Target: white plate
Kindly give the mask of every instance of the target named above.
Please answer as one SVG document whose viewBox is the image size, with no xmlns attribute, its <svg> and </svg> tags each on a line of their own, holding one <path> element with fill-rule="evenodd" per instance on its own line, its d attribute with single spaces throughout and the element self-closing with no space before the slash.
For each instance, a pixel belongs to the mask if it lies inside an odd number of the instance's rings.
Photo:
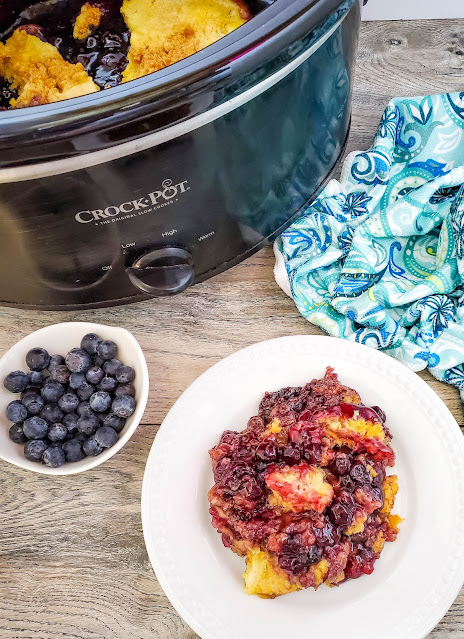
<svg viewBox="0 0 464 639">
<path fill-rule="evenodd" d="M 224 359 L 199 377 L 172 407 L 156 437 L 146 467 L 142 495 L 142 519 L 147 550 L 156 575 L 168 598 L 181 616 L 204 639 L 278 639 L 293 637 L 336 639 L 416 639 L 424 638 L 445 614 L 464 582 L 464 439 L 449 410 L 427 384 L 400 363 L 383 354 L 362 345 L 324 336 L 295 336 L 258 343 Z M 244 594 L 242 574 L 246 563 L 222 545 L 220 535 L 212 528 L 208 511 L 207 491 L 214 482 L 207 450 L 217 443 L 224 429 L 243 430 L 249 417 L 256 414 L 263 392 L 305 383 L 323 375 L 327 365 L 333 366 L 343 383 L 358 390 L 365 404 L 381 406 L 386 412 L 397 460 L 395 467 L 400 486 L 394 512 L 405 518 L 396 543 L 387 543 L 373 574 L 331 589 L 323 585 L 317 592 L 306 590 L 268 600 Z"/>
</svg>

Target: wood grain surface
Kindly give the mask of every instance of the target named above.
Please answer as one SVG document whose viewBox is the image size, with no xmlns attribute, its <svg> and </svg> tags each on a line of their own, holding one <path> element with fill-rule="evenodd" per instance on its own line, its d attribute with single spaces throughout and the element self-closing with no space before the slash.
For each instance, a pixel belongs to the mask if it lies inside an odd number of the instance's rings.
<svg viewBox="0 0 464 639">
<path fill-rule="evenodd" d="M 269 247 L 237 267 L 174 298 L 153 300 L 124 307 L 76 312 L 36 312 L 0 308 L 0 354 L 26 334 L 51 323 L 72 320 L 92 321 L 123 326 L 134 333 L 147 357 L 151 380 L 151 393 L 144 420 L 129 443 L 117 455 L 97 469 L 71 477 L 53 478 L 29 473 L 0 461 L 0 639 L 190 639 L 196 636 L 173 610 L 152 572 L 143 541 L 140 514 L 140 495 L 145 462 L 157 429 L 173 402 L 199 374 L 223 357 L 254 342 L 272 337 L 319 332 L 300 317 L 293 303 L 278 289 L 273 279 L 273 257 Z M 464 21 L 452 21 L 363 23 L 361 30 L 357 73 L 355 82 L 353 122 L 349 150 L 368 148 L 386 103 L 393 95 L 416 95 L 464 89 Z M 433 639 L 464 639 L 464 589 L 450 610 L 429 637 Z M 464 413 L 456 391 L 424 373 L 423 377 L 445 401 L 462 427 Z M 431 548 L 430 562 L 439 561 L 439 548 Z"/>
</svg>

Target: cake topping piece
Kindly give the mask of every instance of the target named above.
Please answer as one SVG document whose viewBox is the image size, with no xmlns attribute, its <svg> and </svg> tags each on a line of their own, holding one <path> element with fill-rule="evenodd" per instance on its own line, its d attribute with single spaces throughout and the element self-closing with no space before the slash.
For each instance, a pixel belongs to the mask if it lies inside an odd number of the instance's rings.
<svg viewBox="0 0 464 639">
<path fill-rule="evenodd" d="M 73 37 L 77 40 L 83 40 L 92 35 L 100 23 L 102 12 L 97 6 L 93 6 L 87 2 L 82 7 L 80 12 L 75 21 L 73 32 Z"/>
<path fill-rule="evenodd" d="M 128 56 L 129 62 L 123 74 L 124 81 L 132 80 L 166 67 L 201 50 L 234 30 L 251 18 L 251 14 L 242 0 L 210 0 L 206 2 L 199 0 L 124 0 L 121 11 L 131 32 L 131 45 Z"/>
<path fill-rule="evenodd" d="M 259 549 L 259 547 L 254 547 L 248 554 L 246 562 L 247 566 L 246 570 L 243 576 L 245 581 L 245 592 L 248 594 L 256 594 L 262 598 L 273 598 L 278 596 L 302 589 L 300 585 L 291 583 L 288 577 L 279 567 L 272 564 L 269 554 Z"/>
<path fill-rule="evenodd" d="M 298 513 L 311 510 L 322 513 L 332 500 L 334 493 L 331 485 L 325 479 L 325 475 L 322 469 L 303 462 L 295 466 L 271 467 L 266 475 L 265 480 L 271 491 L 269 502 L 271 506 L 278 506 L 287 511 Z"/>
<path fill-rule="evenodd" d="M 22 107 L 39 105 L 89 94 L 98 91 L 98 87 L 88 75 L 80 63 L 72 64 L 64 60 L 56 48 L 23 30 L 16 30 L 5 44 L 0 43 L 0 75 L 8 79 L 14 89 L 18 89 L 18 98 L 10 100 L 13 107 Z"/>
</svg>

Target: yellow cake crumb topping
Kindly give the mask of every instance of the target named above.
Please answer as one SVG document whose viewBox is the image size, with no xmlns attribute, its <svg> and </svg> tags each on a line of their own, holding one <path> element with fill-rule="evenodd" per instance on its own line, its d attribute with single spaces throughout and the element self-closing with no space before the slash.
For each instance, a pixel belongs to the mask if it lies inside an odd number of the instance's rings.
<svg viewBox="0 0 464 639">
<path fill-rule="evenodd" d="M 349 536 L 350 535 L 356 534 L 362 532 L 364 528 L 364 525 L 367 519 L 367 513 L 365 514 L 359 515 L 352 523 L 349 527 L 345 532 L 345 534 Z"/>
<path fill-rule="evenodd" d="M 280 433 L 282 429 L 280 425 L 280 420 L 276 418 L 271 422 L 271 423 L 268 428 L 268 432 L 271 434 L 275 434 Z"/>
<path fill-rule="evenodd" d="M 83 40 L 92 35 L 98 26 L 99 26 L 102 15 L 101 11 L 98 7 L 94 6 L 87 2 L 82 7 L 80 12 L 75 21 L 73 32 L 73 37 L 77 40 Z"/>
<path fill-rule="evenodd" d="M 322 559 L 314 566 L 315 588 L 319 587 L 323 582 L 328 571 L 330 566 L 326 559 Z"/>
<path fill-rule="evenodd" d="M 386 477 L 383 483 L 383 489 L 385 497 L 384 500 L 384 505 L 381 512 L 387 514 L 389 514 L 392 510 L 394 505 L 395 497 L 397 493 L 399 488 L 398 483 L 398 479 L 396 475 L 391 475 Z"/>
<path fill-rule="evenodd" d="M 371 475 L 371 476 L 375 478 L 377 476 L 377 472 L 374 469 L 370 464 L 367 464 L 366 467 L 369 472 Z"/>
<path fill-rule="evenodd" d="M 264 598 L 271 598 L 299 590 L 301 590 L 301 586 L 297 585 L 291 583 L 283 571 L 272 563 L 268 553 L 260 550 L 258 546 L 250 550 L 246 559 L 246 569 L 243 575 L 245 582 L 245 592 L 250 595 L 254 594 Z"/>
<path fill-rule="evenodd" d="M 322 513 L 333 498 L 333 488 L 325 479 L 324 471 L 320 468 L 303 463 L 296 466 L 285 466 L 274 470 L 267 475 L 265 479 L 267 485 L 270 489 L 269 502 L 270 506 L 278 506 L 287 511 L 300 512 L 312 510 Z"/>
<path fill-rule="evenodd" d="M 383 549 L 385 543 L 385 539 L 381 530 L 379 532 L 373 544 L 372 548 L 375 553 L 380 554 Z"/>
<path fill-rule="evenodd" d="M 346 431 L 350 431 L 358 434 L 365 438 L 376 438 L 382 441 L 386 440 L 386 436 L 382 426 L 379 422 L 374 422 L 363 419 L 357 415 L 358 411 L 355 411 L 353 418 L 342 418 L 330 416 L 330 417 L 321 417 L 322 422 L 326 425 L 329 430 L 335 433 Z"/>
<path fill-rule="evenodd" d="M 124 81 L 132 80 L 166 67 L 195 53 L 215 42 L 245 23 L 251 16 L 245 5 L 235 0 L 173 0 L 124 0 L 121 11 L 131 34 L 131 44 L 128 56 L 129 62 L 123 74 Z"/>
<path fill-rule="evenodd" d="M 270 422 L 265 430 L 261 433 L 259 437 L 264 440 L 269 438 L 280 433 L 281 433 L 282 429 L 279 418 L 274 418 L 272 422 Z"/>
<path fill-rule="evenodd" d="M 64 60 L 56 48 L 23 30 L 16 30 L 5 44 L 0 43 L 0 75 L 6 78 L 12 83 L 12 87 L 18 89 L 18 98 L 11 101 L 12 107 L 23 107 L 48 103 L 89 94 L 98 91 L 98 87 L 86 73 L 81 63 L 72 64 Z"/>
<path fill-rule="evenodd" d="M 345 573 L 346 572 L 342 571 L 341 572 L 329 581 L 325 582 L 327 586 L 332 587 L 336 586 L 339 583 L 345 579 Z"/>
<path fill-rule="evenodd" d="M 284 500 L 279 494 L 272 490 L 268 498 L 269 505 L 272 507 L 277 507 L 281 508 L 286 512 L 292 512 L 292 505 Z"/>
<path fill-rule="evenodd" d="M 389 514 L 388 524 L 390 528 L 396 531 L 398 531 L 399 524 L 403 521 L 405 520 L 397 515 L 393 515 Z"/>
<path fill-rule="evenodd" d="M 355 391 L 351 389 L 347 389 L 344 396 L 344 403 L 349 404 L 359 404 L 361 403 L 361 399 L 358 393 Z"/>
</svg>

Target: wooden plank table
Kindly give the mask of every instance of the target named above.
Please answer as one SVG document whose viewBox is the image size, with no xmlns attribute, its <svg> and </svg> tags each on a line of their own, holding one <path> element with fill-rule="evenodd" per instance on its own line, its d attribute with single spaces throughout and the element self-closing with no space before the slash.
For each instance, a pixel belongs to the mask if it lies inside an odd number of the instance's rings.
<svg viewBox="0 0 464 639">
<path fill-rule="evenodd" d="M 272 279 L 273 256 L 269 247 L 231 270 L 174 298 L 153 300 L 124 307 L 76 312 L 35 312 L 0 308 L 0 354 L 26 334 L 51 323 L 70 320 L 93 321 L 127 327 L 136 336 L 146 353 L 151 377 L 151 395 L 142 423 L 129 443 L 117 455 L 96 470 L 60 479 L 29 473 L 0 462 L 0 638 L 5 639 L 190 639 L 195 636 L 174 611 L 153 575 L 144 545 L 140 515 L 140 495 L 145 462 L 158 427 L 174 401 L 196 377 L 221 358 L 256 341 L 279 336 L 320 332 L 300 317 L 292 301 L 281 292 Z M 417 95 L 464 89 L 464 21 L 450 21 L 370 23 L 362 24 L 354 98 L 353 123 L 349 150 L 368 148 L 385 105 L 392 95 Z M 434 639 L 464 639 L 464 589 L 446 616 L 429 636 Z M 462 427 L 463 413 L 457 391 L 425 374 L 421 375 L 445 401 Z M 432 562 L 439 559 L 436 548 L 431 548 Z"/>
</svg>

